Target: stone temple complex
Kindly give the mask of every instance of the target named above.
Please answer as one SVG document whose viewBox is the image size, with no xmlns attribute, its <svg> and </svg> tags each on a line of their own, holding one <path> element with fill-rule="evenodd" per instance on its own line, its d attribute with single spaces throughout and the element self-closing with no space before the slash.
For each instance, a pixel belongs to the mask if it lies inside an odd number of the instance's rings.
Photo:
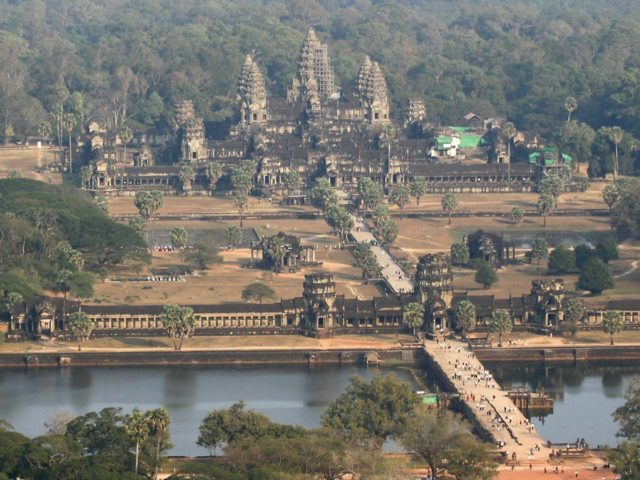
<svg viewBox="0 0 640 480">
<path fill-rule="evenodd" d="M 183 100 L 176 105 L 174 131 L 160 136 L 140 131 L 128 150 L 134 160 L 125 159 L 123 166 L 116 166 L 116 155 L 106 151 L 104 129 L 94 128 L 89 135 L 91 175 L 83 186 L 99 195 L 131 195 L 140 190 L 161 190 L 167 194 L 210 195 L 214 190 L 229 191 L 228 174 L 244 160 L 251 160 L 255 168 L 254 183 L 256 191 L 268 196 L 285 193 L 284 178 L 289 172 L 297 172 L 302 180 L 302 191 L 318 176 L 328 176 L 332 185 L 348 191 L 356 185 L 359 178 L 368 177 L 389 189 L 419 177 L 425 178 L 428 192 L 461 191 L 530 191 L 540 177 L 551 171 L 570 176 L 570 157 L 548 150 L 537 152 L 542 146 L 527 143 L 532 153 L 527 161 L 509 164 L 501 128 L 504 118 L 483 119 L 470 113 L 459 127 L 437 127 L 429 122 L 428 107 L 421 98 L 410 99 L 404 116 L 394 115 L 390 108 L 390 95 L 382 66 L 372 58 L 364 57 L 353 83 L 353 94 L 343 95 L 334 71 L 328 45 L 310 28 L 300 50 L 296 70 L 285 98 L 270 95 L 267 81 L 256 57 L 251 54 L 245 56 L 237 84 L 236 121 L 225 139 L 213 139 L 191 101 Z M 216 162 L 223 168 L 224 176 L 214 183 L 207 181 L 205 172 L 208 162 Z M 184 188 L 185 176 L 179 173 L 188 165 L 194 173 Z M 514 141 L 526 141 L 527 135 L 518 135 Z"/>
<path fill-rule="evenodd" d="M 436 335 L 454 330 L 456 326 L 455 307 L 460 301 L 467 300 L 474 304 L 476 312 L 475 330 L 487 332 L 494 312 L 498 309 L 508 310 L 515 329 L 539 329 L 545 331 L 560 327 L 564 321 L 565 287 L 562 279 L 534 280 L 530 293 L 515 297 L 496 298 L 492 295 L 470 294 L 465 291 L 454 291 L 449 256 L 442 254 L 429 254 L 420 258 L 416 271 L 414 292 L 363 299 L 351 299 L 337 293 L 332 273 L 305 274 L 302 296 L 283 299 L 273 303 L 208 303 L 188 305 L 194 310 L 196 322 L 195 335 L 303 335 L 323 337 L 345 334 L 359 334 L 394 333 L 412 330 L 405 325 L 404 310 L 409 303 L 418 302 L 425 306 L 424 331 Z M 161 318 L 163 304 L 153 305 L 83 305 L 82 309 L 94 323 L 93 336 L 164 335 Z M 68 302 L 64 307 L 61 298 L 38 297 L 14 306 L 9 324 L 0 322 L 0 331 L 5 331 L 11 339 L 42 335 L 64 335 L 68 316 L 80 307 L 76 302 Z M 587 328 L 601 324 L 604 311 L 617 309 L 627 325 L 640 325 L 640 300 L 610 300 L 606 304 L 587 306 L 581 325 Z"/>
</svg>

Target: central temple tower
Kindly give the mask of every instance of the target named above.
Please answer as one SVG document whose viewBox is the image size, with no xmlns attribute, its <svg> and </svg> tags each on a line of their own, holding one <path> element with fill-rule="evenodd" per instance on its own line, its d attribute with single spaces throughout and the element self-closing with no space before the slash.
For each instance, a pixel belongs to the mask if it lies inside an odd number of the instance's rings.
<svg viewBox="0 0 640 480">
<path fill-rule="evenodd" d="M 298 60 L 298 69 L 288 93 L 288 101 L 312 102 L 312 108 L 315 103 L 325 104 L 328 100 L 337 100 L 340 95 L 335 83 L 335 76 L 328 52 L 328 46 L 320 42 L 314 30 L 310 28 L 303 43 Z"/>
</svg>

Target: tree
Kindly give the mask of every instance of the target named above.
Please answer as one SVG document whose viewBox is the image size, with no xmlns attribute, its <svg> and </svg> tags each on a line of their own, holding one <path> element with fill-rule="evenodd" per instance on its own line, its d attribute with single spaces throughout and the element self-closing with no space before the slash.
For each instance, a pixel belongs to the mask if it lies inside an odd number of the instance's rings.
<svg viewBox="0 0 640 480">
<path fill-rule="evenodd" d="M 615 420 L 620 426 L 620 430 L 617 435 L 634 442 L 640 441 L 640 377 L 635 376 L 631 379 L 624 395 L 624 404 L 616 409 L 612 415 Z"/>
<path fill-rule="evenodd" d="M 610 336 L 610 344 L 613 345 L 614 343 L 614 335 L 622 331 L 624 326 L 624 322 L 622 316 L 618 311 L 612 310 L 608 310 L 603 314 L 602 328 L 604 332 Z"/>
<path fill-rule="evenodd" d="M 288 196 L 292 194 L 292 192 L 296 192 L 301 189 L 302 184 L 302 180 L 300 175 L 297 171 L 293 170 L 292 171 L 286 172 L 283 177 L 283 182 Z"/>
<path fill-rule="evenodd" d="M 94 328 L 94 323 L 85 312 L 79 311 L 72 313 L 69 317 L 69 328 L 76 339 L 78 346 L 78 351 L 81 351 L 81 346 L 84 341 L 88 340 Z"/>
<path fill-rule="evenodd" d="M 69 289 L 73 296 L 75 296 L 79 301 L 79 309 L 82 305 L 82 302 L 94 295 L 94 290 L 93 286 L 96 279 L 95 275 L 89 272 L 79 271 L 72 275 L 69 282 Z"/>
<path fill-rule="evenodd" d="M 219 250 L 216 245 L 209 243 L 210 244 L 203 243 L 205 244 L 197 244 L 190 248 L 185 256 L 185 260 L 198 269 L 203 270 L 215 263 L 222 263 L 223 259 L 219 252 Z"/>
<path fill-rule="evenodd" d="M 616 240 L 612 237 L 608 237 L 599 241 L 596 246 L 595 251 L 596 256 L 602 260 L 603 262 L 608 263 L 612 260 L 617 260 L 619 257 L 618 249 Z"/>
<path fill-rule="evenodd" d="M 399 207 L 402 219 L 402 213 L 405 206 L 409 203 L 410 199 L 410 193 L 408 189 L 404 186 L 400 186 L 392 191 L 390 197 L 390 201 Z"/>
<path fill-rule="evenodd" d="M 284 264 L 284 260 L 288 251 L 287 246 L 282 236 L 276 235 L 268 239 L 265 251 L 272 263 L 272 268 L 277 274 L 282 271 Z"/>
<path fill-rule="evenodd" d="M 451 264 L 456 265 L 462 266 L 468 264 L 470 260 L 470 254 L 468 245 L 465 243 L 453 243 L 450 250 L 451 256 Z"/>
<path fill-rule="evenodd" d="M 222 175 L 222 167 L 218 161 L 213 160 L 208 162 L 205 170 L 205 174 L 207 179 L 209 191 L 211 196 L 214 196 L 216 185 L 218 181 Z"/>
<path fill-rule="evenodd" d="M 404 306 L 403 313 L 403 323 L 407 326 L 413 330 L 413 335 L 416 336 L 418 330 L 423 326 L 424 322 L 424 316 L 425 312 L 424 307 L 421 303 L 413 302 Z"/>
<path fill-rule="evenodd" d="M 537 207 L 539 212 L 543 217 L 544 221 L 543 226 L 546 227 L 547 221 L 547 217 L 553 209 L 554 204 L 554 200 L 552 196 L 548 194 L 541 194 L 539 197 Z"/>
<path fill-rule="evenodd" d="M 440 478 L 440 472 L 446 469 L 447 473 L 455 475 L 455 479 L 492 478 L 497 466 L 490 459 L 487 448 L 470 434 L 463 421 L 457 415 L 446 409 L 429 410 L 424 408 L 419 408 L 401 435 L 402 445 L 409 451 L 416 453 L 430 466 L 430 478 L 435 479 Z M 479 444 L 484 447 L 482 453 L 473 452 L 473 456 L 469 455 L 472 451 L 468 447 Z"/>
<path fill-rule="evenodd" d="M 92 175 L 92 171 L 90 167 L 85 165 L 80 168 L 80 176 L 81 186 L 83 187 L 88 186 L 88 183 L 91 179 Z"/>
<path fill-rule="evenodd" d="M 607 457 L 610 462 L 615 465 L 615 471 L 620 477 L 614 477 L 623 480 L 634 480 L 640 478 L 640 445 L 636 442 L 625 441 L 620 444 L 609 452 Z"/>
<path fill-rule="evenodd" d="M 147 417 L 141 413 L 138 408 L 134 408 L 131 414 L 126 417 L 125 424 L 125 428 L 127 433 L 133 442 L 135 442 L 135 463 L 134 472 L 138 474 L 139 463 L 140 445 L 149 437 L 149 426 Z"/>
<path fill-rule="evenodd" d="M 147 223 L 153 220 L 156 212 L 162 207 L 163 201 L 163 196 L 161 192 L 157 191 L 137 191 L 134 198 L 134 203 L 142 219 Z M 148 244 L 148 232 L 146 239 Z"/>
<path fill-rule="evenodd" d="M 498 309 L 493 312 L 490 327 L 491 331 L 498 334 L 498 346 L 502 348 L 502 336 L 512 331 L 512 321 L 510 313 L 506 310 L 502 309 Z"/>
<path fill-rule="evenodd" d="M 458 207 L 458 203 L 456 198 L 453 193 L 447 193 L 442 197 L 441 204 L 443 211 L 448 212 L 448 223 L 451 224 L 451 220 L 452 214 Z"/>
<path fill-rule="evenodd" d="M 2 305 L 7 312 L 9 317 L 9 332 L 13 331 L 15 327 L 14 325 L 13 310 L 14 307 L 23 301 L 23 297 L 20 293 L 16 292 L 5 292 L 4 298 L 2 300 Z"/>
<path fill-rule="evenodd" d="M 570 298 L 565 301 L 564 307 L 565 319 L 570 322 L 575 323 L 582 321 L 585 313 L 585 309 L 584 305 L 582 301 L 576 298 Z"/>
<path fill-rule="evenodd" d="M 199 436 L 196 444 L 213 452 L 221 447 L 239 443 L 244 439 L 258 439 L 271 436 L 276 438 L 293 433 L 297 429 L 293 427 L 287 428 L 286 426 L 273 423 L 269 418 L 262 414 L 254 411 L 245 409 L 246 405 L 242 400 L 232 405 L 227 409 L 213 410 L 204 418 L 199 428 Z"/>
<path fill-rule="evenodd" d="M 158 480 L 158 472 L 160 464 L 160 457 L 163 440 L 167 443 L 165 439 L 168 434 L 168 427 L 170 423 L 170 418 L 166 409 L 162 408 L 157 408 L 146 413 L 150 437 L 155 440 L 155 452 L 154 475 L 154 479 Z"/>
<path fill-rule="evenodd" d="M 310 193 L 311 203 L 317 208 L 323 212 L 329 205 L 333 205 L 338 203 L 337 195 L 331 187 L 329 179 L 325 177 L 318 177 L 315 181 Z"/>
<path fill-rule="evenodd" d="M 127 145 L 133 138 L 133 133 L 130 127 L 124 126 L 118 131 L 118 136 L 123 146 L 123 170 L 127 163 Z"/>
<path fill-rule="evenodd" d="M 76 116 L 72 113 L 65 113 L 63 116 L 63 122 L 64 128 L 67 132 L 68 136 L 68 143 L 69 165 L 69 174 L 72 175 L 73 173 L 73 156 L 71 136 L 77 122 Z"/>
<path fill-rule="evenodd" d="M 457 326 L 462 332 L 463 339 L 467 335 L 468 331 L 474 328 L 476 324 L 476 309 L 474 304 L 468 300 L 462 300 L 455 305 L 454 312 Z"/>
<path fill-rule="evenodd" d="M 625 133 L 623 129 L 618 126 L 614 126 L 612 127 L 603 127 L 601 130 L 608 139 L 614 146 L 614 156 L 613 177 L 614 181 L 618 179 L 619 163 L 619 145 L 624 138 Z"/>
<path fill-rule="evenodd" d="M 483 260 L 479 265 L 475 275 L 475 282 L 481 284 L 486 289 L 498 281 L 498 275 L 491 264 Z"/>
<path fill-rule="evenodd" d="M 605 290 L 613 287 L 613 278 L 611 268 L 601 260 L 597 258 L 592 258 L 586 262 L 580 273 L 578 284 L 579 288 L 590 291 L 593 294 L 600 294 Z"/>
<path fill-rule="evenodd" d="M 576 267 L 580 270 L 582 270 L 587 262 L 591 259 L 595 257 L 595 250 L 588 245 L 584 244 L 581 244 L 576 246 L 574 250 L 575 254 L 576 262 Z"/>
<path fill-rule="evenodd" d="M 178 251 L 180 255 L 181 260 L 184 261 L 183 254 L 183 250 L 187 247 L 188 235 L 187 230 L 183 227 L 174 227 L 171 232 L 171 243 L 172 247 Z"/>
<path fill-rule="evenodd" d="M 184 165 L 180 170 L 178 175 L 181 182 L 182 187 L 182 191 L 186 194 L 192 190 L 192 185 L 195 178 L 195 173 L 193 169 L 190 165 Z"/>
<path fill-rule="evenodd" d="M 416 205 L 419 205 L 421 197 L 424 196 L 427 190 L 427 184 L 424 178 L 420 177 L 416 177 L 410 184 L 410 192 L 412 196 L 416 198 Z"/>
<path fill-rule="evenodd" d="M 552 174 L 545 177 L 539 182 L 538 187 L 538 191 L 541 196 L 551 196 L 553 199 L 553 203 L 552 208 L 557 208 L 557 201 L 559 197 L 565 190 L 565 185 L 563 180 L 556 174 Z"/>
<path fill-rule="evenodd" d="M 169 304 L 164 306 L 160 319 L 164 328 L 169 336 L 172 340 L 175 350 L 181 350 L 184 340 L 194 333 L 195 327 L 195 319 L 193 311 L 190 307 L 184 307 L 174 304 Z"/>
<path fill-rule="evenodd" d="M 578 102 L 575 98 L 570 96 L 571 97 L 567 97 L 564 104 L 565 110 L 567 110 L 568 114 L 567 120 L 567 124 L 571 121 L 571 117 L 572 113 L 576 110 L 578 106 Z"/>
<path fill-rule="evenodd" d="M 372 210 L 382 203 L 384 196 L 383 190 L 381 186 L 367 177 L 361 177 L 358 181 L 358 193 L 361 201 L 364 205 L 365 209 Z"/>
<path fill-rule="evenodd" d="M 524 210 L 521 208 L 517 207 L 513 207 L 512 212 L 512 219 L 515 225 L 519 225 L 523 222 L 524 218 Z"/>
<path fill-rule="evenodd" d="M 513 139 L 517 133 L 517 130 L 515 126 L 512 122 L 508 122 L 503 125 L 502 132 L 507 145 L 507 161 L 509 164 L 509 171 L 510 173 L 511 155 L 511 144 Z M 510 182 L 510 177 L 509 180 Z"/>
<path fill-rule="evenodd" d="M 575 252 L 569 248 L 563 245 L 559 245 L 553 249 L 549 255 L 548 262 L 548 266 L 549 270 L 559 273 L 565 273 L 576 268 L 575 261 Z"/>
<path fill-rule="evenodd" d="M 389 218 L 381 224 L 379 233 L 381 237 L 383 243 L 390 246 L 394 243 L 397 238 L 399 231 L 398 225 Z"/>
<path fill-rule="evenodd" d="M 605 186 L 603 190 L 602 195 L 603 199 L 611 211 L 612 208 L 619 198 L 620 196 L 620 190 L 617 184 L 610 184 Z"/>
<path fill-rule="evenodd" d="M 245 300 L 257 300 L 261 305 L 264 298 L 272 299 L 276 297 L 275 291 L 267 285 L 261 282 L 255 282 L 246 286 L 242 291 L 242 298 Z"/>
<path fill-rule="evenodd" d="M 235 194 L 234 199 L 234 205 L 237 210 L 240 217 L 240 228 L 244 227 L 243 226 L 243 217 L 244 213 L 248 207 L 248 195 L 240 192 Z"/>
<path fill-rule="evenodd" d="M 535 259 L 537 261 L 538 265 L 543 258 L 547 257 L 548 253 L 548 244 L 544 238 L 535 238 L 532 243 L 532 247 L 530 253 L 531 260 Z"/>
<path fill-rule="evenodd" d="M 378 446 L 382 445 L 387 438 L 398 436 L 408 424 L 413 423 L 414 411 L 420 402 L 419 398 L 413 391 L 410 385 L 401 381 L 393 375 L 375 377 L 369 382 L 359 377 L 353 377 L 345 391 L 327 407 L 321 418 L 321 423 L 324 427 L 332 429 L 336 432 L 362 440 L 369 438 L 375 441 Z"/>
<path fill-rule="evenodd" d="M 234 225 L 229 225 L 225 231 L 225 235 L 226 243 L 233 249 L 240 245 L 243 239 L 243 235 L 241 230 L 238 226 Z"/>
</svg>

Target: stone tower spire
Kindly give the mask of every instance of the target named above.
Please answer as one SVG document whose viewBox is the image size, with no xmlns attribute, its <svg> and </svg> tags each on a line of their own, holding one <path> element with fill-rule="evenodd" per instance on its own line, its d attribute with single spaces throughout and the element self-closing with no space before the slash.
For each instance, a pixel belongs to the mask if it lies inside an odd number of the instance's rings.
<svg viewBox="0 0 640 480">
<path fill-rule="evenodd" d="M 300 53 L 298 61 L 298 71 L 293 80 L 292 84 L 288 97 L 290 101 L 309 101 L 310 98 L 319 98 L 322 103 L 334 99 L 338 99 L 338 90 L 335 84 L 335 75 L 328 52 L 327 45 L 320 42 L 313 28 L 310 28 L 304 40 Z"/>
<path fill-rule="evenodd" d="M 267 110 L 267 96 L 265 82 L 264 78 L 252 56 L 249 53 L 246 57 L 237 85 L 238 98 L 240 105 L 241 123 L 245 125 L 265 123 L 268 119 Z"/>
<path fill-rule="evenodd" d="M 370 124 L 389 123 L 389 101 L 386 80 L 378 63 L 365 56 L 359 71 L 357 81 L 357 95 L 366 111 L 366 116 Z"/>
</svg>

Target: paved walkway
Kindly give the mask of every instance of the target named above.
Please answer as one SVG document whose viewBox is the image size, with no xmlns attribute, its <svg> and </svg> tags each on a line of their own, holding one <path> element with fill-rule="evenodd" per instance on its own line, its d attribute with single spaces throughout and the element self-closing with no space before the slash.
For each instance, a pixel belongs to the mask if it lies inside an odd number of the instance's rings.
<svg viewBox="0 0 640 480">
<path fill-rule="evenodd" d="M 430 340 L 424 340 L 424 347 L 429 356 L 436 362 L 448 377 L 464 401 L 485 429 L 491 433 L 496 441 L 503 440 L 505 444 L 503 450 L 509 453 L 509 459 L 515 451 L 518 461 L 522 464 L 536 463 L 549 458 L 550 449 L 546 448 L 546 442 L 537 432 L 508 396 L 506 391 L 501 388 L 465 343 L 457 340 L 448 340 L 442 343 Z"/>
<path fill-rule="evenodd" d="M 393 293 L 408 293 L 413 292 L 414 285 L 411 279 L 400 267 L 392 256 L 382 247 L 378 243 L 373 234 L 365 223 L 355 215 L 351 215 L 354 223 L 354 227 L 351 231 L 351 235 L 356 242 L 363 242 L 371 244 L 372 251 L 382 269 L 382 275 Z"/>
</svg>

